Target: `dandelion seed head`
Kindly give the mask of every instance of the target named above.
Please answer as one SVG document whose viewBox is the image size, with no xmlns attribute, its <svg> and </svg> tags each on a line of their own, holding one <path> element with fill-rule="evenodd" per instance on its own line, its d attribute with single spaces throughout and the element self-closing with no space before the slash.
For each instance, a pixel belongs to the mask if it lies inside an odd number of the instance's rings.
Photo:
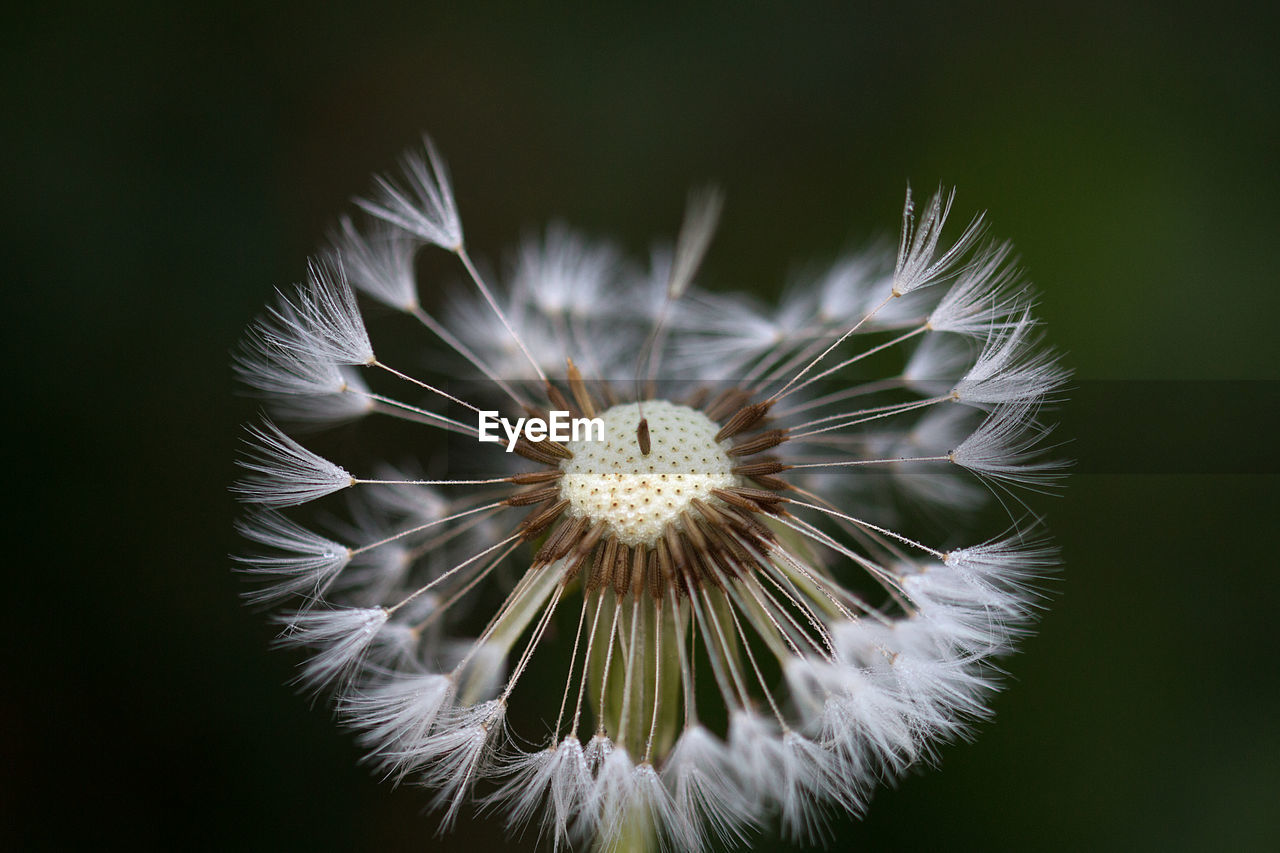
<svg viewBox="0 0 1280 853">
<path fill-rule="evenodd" d="M 777 308 L 699 285 L 723 200 L 714 190 L 693 194 L 672 249 L 656 251 L 645 271 L 612 246 L 557 225 L 522 245 L 504 281 L 486 271 L 500 266 L 469 255 L 444 161 L 430 144 L 404 159 L 402 176 L 377 178 L 363 221 L 341 218 L 325 260 L 311 264 L 306 285 L 283 297 L 247 332 L 235 369 L 280 423 L 251 427 L 237 494 L 250 508 L 238 527 L 251 545 L 235 562 L 251 583 L 250 602 L 279 607 L 280 644 L 306 652 L 297 683 L 333 693 L 338 711 L 381 774 L 431 788 L 445 829 L 472 800 L 501 815 L 514 832 L 531 827 L 557 847 L 692 849 L 753 844 L 762 830 L 817 844 L 833 812 L 862 813 L 877 786 L 987 719 L 1000 665 L 1044 605 L 1041 583 L 1056 558 L 1034 519 L 982 538 L 967 529 L 986 498 L 1051 487 L 1058 470 L 1042 458 L 1053 399 L 1068 377 L 1043 335 L 1008 243 L 982 243 L 982 215 L 948 241 L 954 193 L 941 190 L 918 208 L 908 195 L 897 249 L 868 249 L 788 287 Z M 362 463 L 327 458 L 291 432 L 335 426 L 358 436 L 365 418 L 395 418 L 464 442 L 459 466 L 397 450 Z M 428 342 L 421 360 L 449 384 L 377 358 L 356 292 L 419 323 Z M 601 427 L 562 441 L 525 434 L 507 443 L 482 443 L 471 415 L 497 409 L 504 417 L 549 419 L 554 411 L 600 419 Z M 436 307 L 413 265 L 418 251 L 451 253 L 468 289 Z"/>
</svg>

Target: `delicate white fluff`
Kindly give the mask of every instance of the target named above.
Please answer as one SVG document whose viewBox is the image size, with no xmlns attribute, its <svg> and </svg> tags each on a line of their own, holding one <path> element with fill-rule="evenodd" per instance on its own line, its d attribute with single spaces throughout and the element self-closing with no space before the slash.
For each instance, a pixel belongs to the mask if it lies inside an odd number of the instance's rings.
<svg viewBox="0 0 1280 853">
<path fill-rule="evenodd" d="M 727 744 L 730 757 L 730 765 L 744 787 L 757 799 L 770 800 L 779 790 L 780 781 L 776 775 L 781 765 L 780 756 L 782 748 L 779 730 L 775 724 L 754 712 L 740 709 L 731 711 Z"/>
<path fill-rule="evenodd" d="M 882 252 L 876 251 L 865 255 L 842 258 L 825 273 L 816 286 L 818 297 L 818 318 L 824 322 L 845 327 L 860 320 L 884 298 L 886 277 L 880 257 Z"/>
<path fill-rule="evenodd" d="M 583 370 L 599 377 L 618 380 L 634 378 L 636 354 L 643 342 L 643 334 L 634 324 L 617 321 L 615 317 L 595 318 L 595 325 L 587 325 L 583 318 L 566 324 L 564 316 L 549 316 L 532 303 L 529 293 L 512 291 L 496 295 L 512 328 L 523 342 L 533 360 L 549 375 L 563 375 L 566 356 L 570 356 Z M 472 300 L 456 300 L 448 305 L 447 326 L 499 376 L 524 380 L 535 379 L 529 360 L 506 327 L 485 302 Z"/>
<path fill-rule="evenodd" d="M 314 653 L 302 664 L 298 682 L 310 689 L 318 689 L 329 686 L 343 687 L 356 671 L 379 630 L 388 620 L 387 609 L 378 607 L 323 610 L 315 609 L 281 615 L 277 620 L 287 626 L 277 641 L 280 645 L 301 646 L 313 649 Z"/>
<path fill-rule="evenodd" d="M 584 756 L 593 775 L 599 773 L 605 762 L 614 749 L 614 745 L 611 739 L 606 735 L 596 734 L 588 741 L 584 751 Z"/>
<path fill-rule="evenodd" d="M 931 754 L 934 740 L 948 738 L 964 731 L 964 721 L 956 710 L 947 700 L 951 693 L 942 682 L 933 683 L 919 676 L 927 663 L 938 663 L 939 667 L 928 674 L 950 673 L 954 670 L 963 674 L 973 663 L 941 648 L 934 650 L 940 659 L 934 661 L 912 658 L 909 651 L 898 648 L 898 639 L 892 626 L 884 626 L 872 633 L 877 635 L 873 646 L 860 651 L 846 646 L 842 654 L 857 662 L 858 677 L 864 677 L 874 687 L 870 695 L 881 701 L 889 700 L 902 725 L 906 726 L 907 742 L 897 745 L 898 752 L 877 752 L 874 757 L 887 762 L 891 770 L 898 771 L 923 755 Z M 843 701 L 855 701 L 861 697 L 851 693 Z M 919 661 L 923 666 L 914 666 Z"/>
<path fill-rule="evenodd" d="M 342 572 L 333 587 L 333 597 L 347 604 L 358 606 L 373 606 L 390 599 L 396 592 L 404 589 L 407 575 L 414 562 L 414 556 L 410 550 L 396 541 L 355 555 L 348 568 Z M 420 612 L 422 607 L 436 600 L 428 593 L 416 599 L 406 608 Z"/>
<path fill-rule="evenodd" d="M 749 352 L 766 349 L 779 343 L 781 328 L 776 318 L 767 315 L 759 304 L 744 298 L 731 298 L 699 291 L 681 305 L 683 310 L 670 320 L 673 328 L 686 330 L 699 341 L 714 347 L 718 341 L 726 352 L 741 350 Z"/>
<path fill-rule="evenodd" d="M 468 707 L 457 706 L 445 709 L 438 715 L 434 731 L 417 746 L 427 763 L 423 769 L 423 782 L 437 789 L 434 803 L 436 807 L 447 806 L 441 826 L 449 827 L 482 772 L 491 760 L 497 744 L 504 740 L 506 704 L 495 700 Z"/>
<path fill-rule="evenodd" d="M 340 368 L 342 384 L 338 391 L 327 395 L 278 397 L 268 402 L 269 411 L 276 417 L 284 421 L 302 425 L 330 425 L 360 418 L 374 411 L 375 403 L 363 378 L 355 368 L 344 366 Z"/>
<path fill-rule="evenodd" d="M 815 281 L 809 276 L 797 277 L 793 276 L 778 298 L 774 313 L 776 327 L 786 330 L 786 340 L 781 342 L 780 351 L 783 347 L 793 350 L 808 345 L 815 340 L 834 339 L 836 326 L 821 316 L 820 302 L 815 291 Z"/>
<path fill-rule="evenodd" d="M 935 396 L 946 393 L 971 365 L 972 359 L 970 349 L 963 338 L 950 335 L 929 335 L 916 347 L 902 372 L 902 377 L 907 387 L 926 395 Z"/>
<path fill-rule="evenodd" d="M 950 453 L 951 461 L 978 474 L 995 480 L 1013 483 L 1031 484 L 1047 482 L 1055 477 L 1060 464 L 1036 460 L 1040 451 L 1040 443 L 1049 430 L 1034 422 L 1035 401 L 1016 401 L 996 406 L 980 426 Z"/>
<path fill-rule="evenodd" d="M 348 487 L 355 481 L 345 469 L 308 450 L 267 420 L 261 427 L 248 426 L 250 436 L 248 453 L 238 463 L 251 473 L 236 483 L 233 489 L 244 500 L 269 506 L 296 505 L 316 499 Z"/>
<path fill-rule="evenodd" d="M 818 707 L 812 721 L 823 741 L 840 755 L 850 784 L 861 788 L 875 779 L 898 774 L 916 759 L 919 752 L 915 733 L 908 723 L 908 711 L 902 698 L 877 681 L 867 669 L 849 660 L 831 664 L 811 663 L 805 668 L 788 667 L 789 682 L 795 689 L 808 688 L 797 696 L 809 696 L 806 704 Z M 846 622 L 844 628 L 853 628 L 855 624 Z M 838 649 L 842 645 L 836 632 Z"/>
<path fill-rule="evenodd" d="M 820 841 L 826 832 L 827 818 L 824 806 L 831 803 L 848 812 L 856 814 L 862 810 L 863 804 L 858 786 L 841 760 L 840 754 L 793 731 L 787 731 L 782 738 L 782 768 L 778 775 L 786 786 L 778 795 L 783 832 L 792 838 L 812 844 Z"/>
<path fill-rule="evenodd" d="M 645 761 L 636 766 L 633 772 L 633 788 L 631 809 L 647 817 L 649 825 L 653 827 L 656 834 L 668 848 L 676 850 L 689 850 L 696 849 L 698 834 L 691 822 L 691 816 L 681 811 L 651 763 Z"/>
<path fill-rule="evenodd" d="M 711 187 L 690 193 L 684 218 L 675 248 L 666 289 L 668 298 L 675 300 L 681 298 L 691 284 L 701 264 L 718 224 L 723 204 L 723 195 L 718 189 Z"/>
<path fill-rule="evenodd" d="M 413 263 L 418 249 L 422 244 L 418 236 L 380 220 L 375 220 L 362 235 L 349 216 L 343 216 L 339 221 L 339 228 L 331 237 L 333 254 L 353 286 L 377 301 L 401 311 L 412 311 L 418 307 L 419 301 Z"/>
<path fill-rule="evenodd" d="M 932 740 L 966 733 L 971 721 L 989 713 L 983 699 L 995 686 L 981 657 L 940 642 L 940 637 L 931 632 L 926 624 L 909 620 L 901 620 L 894 623 L 870 628 L 863 637 L 872 644 L 861 651 L 861 661 L 874 681 L 897 697 L 906 720 L 917 733 L 918 744 L 927 752 L 932 749 Z M 860 653 L 846 647 L 846 652 Z"/>
<path fill-rule="evenodd" d="M 839 754 L 823 748 L 793 731 L 780 732 L 775 724 L 750 711 L 731 712 L 728 740 L 732 766 L 746 788 L 755 798 L 776 804 L 784 831 L 794 839 L 815 840 L 823 828 L 822 805 L 825 800 L 836 799 L 845 809 L 854 810 L 859 804 L 856 788 L 841 775 Z"/>
<path fill-rule="evenodd" d="M 388 621 L 376 635 L 367 653 L 364 668 L 366 674 L 375 673 L 386 676 L 393 676 L 398 672 L 411 671 L 418 667 L 418 649 L 421 639 L 420 633 L 413 625 L 405 621 Z"/>
<path fill-rule="evenodd" d="M 368 758 L 399 780 L 435 756 L 434 750 L 427 753 L 423 747 L 440 711 L 453 699 L 453 682 L 448 676 L 432 673 L 414 675 L 400 675 L 384 682 L 354 690 L 342 698 L 339 708 L 344 718 L 360 732 L 359 741 L 367 751 Z"/>
<path fill-rule="evenodd" d="M 244 572 L 256 580 L 266 581 L 266 585 L 245 595 L 253 603 L 273 603 L 296 594 L 314 600 L 323 594 L 337 575 L 347 564 L 351 555 L 350 548 L 312 532 L 274 511 L 259 511 L 238 520 L 235 527 L 243 536 L 272 550 L 267 554 L 235 557 Z"/>
<path fill-rule="evenodd" d="M 570 829 L 593 782 L 580 741 L 575 736 L 564 737 L 559 745 L 532 753 L 520 753 L 507 761 L 502 769 L 507 781 L 488 798 L 488 803 L 505 810 L 507 826 L 514 831 L 522 831 L 532 823 L 539 823 L 541 832 L 550 832 L 556 850 L 569 843 Z"/>
<path fill-rule="evenodd" d="M 954 189 L 944 199 L 941 190 L 933 196 L 918 224 L 915 220 L 915 208 L 909 188 L 904 206 L 902 233 L 894 269 L 892 293 L 896 296 L 901 296 L 923 287 L 942 281 L 954 273 L 956 266 L 984 231 L 980 214 L 974 218 L 958 240 L 943 252 L 938 253 L 937 249 L 943 227 L 949 214 L 954 196 Z"/>
<path fill-rule="evenodd" d="M 838 657 L 830 668 L 815 667 L 815 673 L 830 690 L 824 725 L 840 744 L 850 765 L 894 775 L 901 771 L 920 755 L 922 734 L 915 722 L 919 715 L 909 697 L 903 695 L 894 679 L 886 675 L 894 653 L 893 627 L 861 619 L 841 621 L 832 626 L 831 633 Z"/>
<path fill-rule="evenodd" d="M 463 242 L 462 229 L 447 171 L 431 140 L 424 137 L 425 158 L 418 152 L 407 154 L 402 160 L 402 169 L 408 183 L 407 188 L 381 175 L 376 181 L 377 191 L 373 200 L 357 199 L 356 203 L 369 213 L 416 235 L 427 242 L 451 251 L 460 249 Z"/>
<path fill-rule="evenodd" d="M 990 713 L 983 699 L 996 687 L 974 658 L 964 656 L 952 657 L 934 652 L 930 657 L 925 654 L 898 653 L 892 660 L 891 667 L 899 689 L 909 701 L 914 716 L 924 728 L 937 730 L 948 735 L 963 732 L 973 719 L 984 717 Z"/>
<path fill-rule="evenodd" d="M 584 803 L 583 812 L 590 817 L 584 827 L 592 824 L 597 837 L 607 839 L 614 839 L 622 829 L 623 823 L 637 800 L 637 783 L 634 765 L 626 749 L 615 744 L 604 754 L 593 784 Z"/>
<path fill-rule="evenodd" d="M 913 617 L 899 623 L 899 631 L 916 631 L 928 635 L 937 646 L 955 649 L 959 654 L 988 659 L 1011 652 L 1014 641 L 1027 631 L 1031 611 L 995 608 L 958 601 L 949 594 L 937 594 L 929 583 L 911 586 L 907 591 L 916 612 Z"/>
<path fill-rule="evenodd" d="M 334 422 L 361 416 L 372 410 L 373 402 L 368 395 L 368 388 L 357 371 L 310 347 L 307 341 L 307 322 L 292 303 L 283 299 L 274 310 L 251 327 L 233 358 L 234 367 L 240 380 L 266 397 L 273 414 L 289 421 Z"/>
<path fill-rule="evenodd" d="M 687 296 L 668 322 L 678 336 L 673 342 L 671 363 L 702 378 L 733 379 L 741 377 L 752 362 L 784 342 L 783 330 L 774 318 L 768 316 L 754 302 L 738 298 L 732 299 L 700 292 Z"/>
<path fill-rule="evenodd" d="M 1029 541 L 1019 534 L 977 545 L 953 550 L 944 555 L 944 564 L 974 582 L 1016 592 L 1024 596 L 1034 595 L 1043 579 L 1050 575 L 1057 563 L 1057 550 L 1043 542 L 1033 539 Z"/>
<path fill-rule="evenodd" d="M 611 245 L 593 244 L 563 225 L 554 224 L 548 227 L 542 239 L 527 238 L 521 245 L 512 281 L 512 291 L 525 297 L 540 310 L 550 316 L 565 314 L 588 316 L 601 314 L 608 301 L 605 294 L 615 282 L 621 266 L 619 254 Z"/>
<path fill-rule="evenodd" d="M 685 816 L 697 834 L 697 847 L 705 846 L 711 839 L 730 845 L 743 843 L 749 831 L 759 825 L 759 816 L 753 809 L 753 803 L 736 782 L 724 743 L 701 725 L 691 725 L 681 734 L 663 767 L 662 775 L 672 792 L 676 808 Z"/>
<path fill-rule="evenodd" d="M 1008 243 L 1001 243 L 979 251 L 978 256 L 966 267 L 929 315 L 929 325 L 934 330 L 974 336 L 988 336 L 1005 328 L 1010 323 L 1010 317 L 1029 305 L 1026 287 L 1021 284 L 1019 272 L 1011 260 L 1012 246 Z"/>
<path fill-rule="evenodd" d="M 1030 612 L 1022 597 L 985 586 L 968 583 L 954 572 L 937 565 L 922 573 L 904 578 L 903 588 L 915 611 L 913 618 L 900 621 L 894 628 L 903 646 L 926 651 L 943 650 L 948 656 L 983 659 L 1010 651 L 1013 641 L 1022 634 L 1030 618 Z"/>
<path fill-rule="evenodd" d="M 341 268 L 326 260 L 313 260 L 309 266 L 307 283 L 295 289 L 292 301 L 281 294 L 279 305 L 270 309 L 271 320 L 260 327 L 276 345 L 295 351 L 304 360 L 353 365 L 367 365 L 376 359 L 353 292 Z"/>
<path fill-rule="evenodd" d="M 275 315 L 264 319 L 248 330 L 240 348 L 233 356 L 233 363 L 238 378 L 253 389 L 272 395 L 326 395 L 339 393 L 343 390 L 344 379 L 339 365 L 331 360 L 316 358 L 304 358 L 295 347 L 283 346 L 279 341 L 288 334 L 287 328 L 299 323 L 300 319 L 290 303 L 284 302 Z"/>
<path fill-rule="evenodd" d="M 1024 611 L 1023 596 L 1016 590 L 1011 590 L 1007 584 L 995 583 L 973 572 L 964 572 L 944 564 L 932 563 L 921 566 L 918 570 L 907 573 L 902 578 L 903 588 L 913 600 L 947 604 L 961 609 L 998 611 L 1008 618 L 1015 619 Z"/>
<path fill-rule="evenodd" d="M 1053 352 L 1042 346 L 1034 334 L 1035 322 L 1028 313 L 1024 313 L 1002 330 L 992 334 L 973 365 L 951 391 L 958 400 L 970 405 L 988 405 L 1046 398 L 1066 381 L 1066 371 L 1057 364 Z"/>
<path fill-rule="evenodd" d="M 251 329 L 235 359 L 235 369 L 241 381 L 263 394 L 271 413 L 279 419 L 296 423 L 335 423 L 360 417 L 372 411 L 374 404 L 366 384 L 357 370 L 312 353 L 304 355 L 300 349 L 281 345 L 280 340 L 289 334 L 268 318 L 258 327 Z M 296 311 L 288 314 L 297 321 Z"/>
</svg>

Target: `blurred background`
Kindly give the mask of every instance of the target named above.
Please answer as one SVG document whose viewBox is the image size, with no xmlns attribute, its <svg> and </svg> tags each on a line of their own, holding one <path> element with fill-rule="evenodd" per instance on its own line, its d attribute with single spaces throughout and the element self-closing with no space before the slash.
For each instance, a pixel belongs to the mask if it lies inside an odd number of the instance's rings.
<svg viewBox="0 0 1280 853">
<path fill-rule="evenodd" d="M 644 254 L 653 238 L 674 235 L 689 187 L 714 179 L 727 190 L 727 208 L 703 280 L 772 297 L 790 270 L 896 232 L 904 188 L 956 184 L 960 217 L 987 208 L 995 234 L 1013 239 L 1043 296 L 1040 312 L 1077 379 L 1063 417 L 1078 471 L 1061 497 L 1038 498 L 1067 564 L 1039 632 L 1009 664 L 1013 676 L 975 742 L 944 748 L 940 764 L 877 794 L 866 819 L 833 821 L 834 849 L 1279 849 L 1280 740 L 1275 597 L 1280 286 L 1277 281 L 1280 97 L 1274 10 L 1264 3 L 701 4 L 497 3 L 196 3 L 28 4 L 0 33 L 5 331 L 8 373 L 8 600 L 0 698 L 0 846 L 13 850 L 101 847 L 273 850 L 457 850 L 511 846 L 494 820 L 468 819 L 441 839 L 422 790 L 394 790 L 368 775 L 350 738 L 284 685 L 297 659 L 267 650 L 273 629 L 241 605 L 226 554 L 236 549 L 227 484 L 249 402 L 234 395 L 228 352 L 275 287 L 295 281 L 336 216 L 426 130 L 449 159 L 472 251 L 497 261 L 526 230 L 557 217 Z"/>
</svg>

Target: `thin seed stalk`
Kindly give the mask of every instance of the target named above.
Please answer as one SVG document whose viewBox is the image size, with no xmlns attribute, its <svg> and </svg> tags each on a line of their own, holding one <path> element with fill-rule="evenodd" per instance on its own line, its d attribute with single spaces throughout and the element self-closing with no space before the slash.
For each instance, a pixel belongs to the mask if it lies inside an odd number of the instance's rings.
<svg viewBox="0 0 1280 853">
<path fill-rule="evenodd" d="M 525 579 L 513 593 L 514 598 L 507 609 L 491 625 L 485 643 L 501 649 L 507 655 L 532 622 L 538 617 L 552 594 L 559 579 L 559 574 L 553 567 L 531 569 L 536 575 Z M 483 700 L 485 694 L 492 686 L 480 677 L 479 668 L 467 665 L 463 670 L 463 680 L 459 693 L 460 701 L 470 705 Z"/>
<path fill-rule="evenodd" d="M 650 751 L 655 765 L 671 749 L 681 725 L 683 712 L 679 655 L 676 644 L 682 640 L 676 616 L 670 607 L 663 607 L 661 615 L 661 662 L 654 650 L 659 624 L 653 603 L 646 593 L 642 593 L 636 629 L 637 649 L 627 650 L 632 632 L 632 597 L 624 595 L 614 638 L 615 648 L 610 660 L 607 683 L 605 679 L 605 645 L 609 639 L 611 614 L 618 600 L 612 589 L 601 590 L 606 617 L 599 620 L 593 646 L 601 651 L 592 655 L 589 676 L 589 693 L 597 720 L 602 722 L 605 732 L 638 764 Z M 623 725 L 627 657 L 636 654 L 625 732 Z M 654 698 L 660 691 L 657 724 L 653 725 Z M 604 695 L 604 707 L 599 707 L 602 688 Z M 652 748 L 648 749 L 651 729 L 653 733 Z"/>
</svg>

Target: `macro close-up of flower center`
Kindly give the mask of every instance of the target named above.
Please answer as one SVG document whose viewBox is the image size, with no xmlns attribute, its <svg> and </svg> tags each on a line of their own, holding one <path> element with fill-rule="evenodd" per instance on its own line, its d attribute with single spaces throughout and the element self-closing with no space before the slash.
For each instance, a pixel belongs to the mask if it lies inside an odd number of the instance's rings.
<svg viewBox="0 0 1280 853">
<path fill-rule="evenodd" d="M 672 526 L 683 526 L 682 516 L 719 490 L 739 485 L 733 463 L 717 436 L 717 425 L 705 414 L 688 407 L 655 400 L 644 403 L 651 447 L 647 455 L 639 449 L 637 437 L 641 415 L 640 404 L 619 404 L 602 413 L 605 440 L 573 442 L 569 447 L 574 457 L 562 463 L 561 497 L 569 502 L 568 511 L 573 518 L 585 518 L 587 527 L 604 524 L 604 535 L 622 545 L 654 547 Z"/>
<path fill-rule="evenodd" d="M 554 225 L 525 241 L 500 273 L 470 256 L 444 165 L 431 144 L 404 159 L 402 178 L 379 178 L 358 219 L 342 217 L 303 285 L 283 294 L 249 330 L 235 359 L 238 376 L 264 404 L 263 421 L 251 427 L 236 493 L 249 508 L 237 526 L 253 547 L 235 559 L 251 583 L 249 602 L 275 609 L 283 644 L 308 650 L 298 681 L 308 691 L 332 693 L 340 717 L 386 777 L 427 785 L 447 827 L 467 802 L 556 846 L 625 850 L 749 845 L 762 832 L 817 844 L 832 813 L 862 814 L 874 790 L 986 719 L 1003 657 L 1030 628 L 1056 554 L 1019 492 L 1051 488 L 1059 468 L 1043 458 L 1047 407 L 1068 377 L 1042 339 L 1011 245 L 989 239 L 981 215 L 944 241 L 952 194 L 940 190 L 919 211 L 908 192 L 897 249 L 863 251 L 788 282 L 775 309 L 695 285 L 723 205 L 716 191 L 693 193 L 677 237 L 637 265 L 614 246 Z M 420 280 L 417 255 L 433 247 L 456 258 L 455 282 Z M 376 316 L 413 327 L 413 344 L 392 333 L 376 346 L 365 324 Z M 977 531 L 988 501 L 1004 512 L 996 529 Z M 402 440 L 414 428 L 430 440 Z"/>
</svg>

